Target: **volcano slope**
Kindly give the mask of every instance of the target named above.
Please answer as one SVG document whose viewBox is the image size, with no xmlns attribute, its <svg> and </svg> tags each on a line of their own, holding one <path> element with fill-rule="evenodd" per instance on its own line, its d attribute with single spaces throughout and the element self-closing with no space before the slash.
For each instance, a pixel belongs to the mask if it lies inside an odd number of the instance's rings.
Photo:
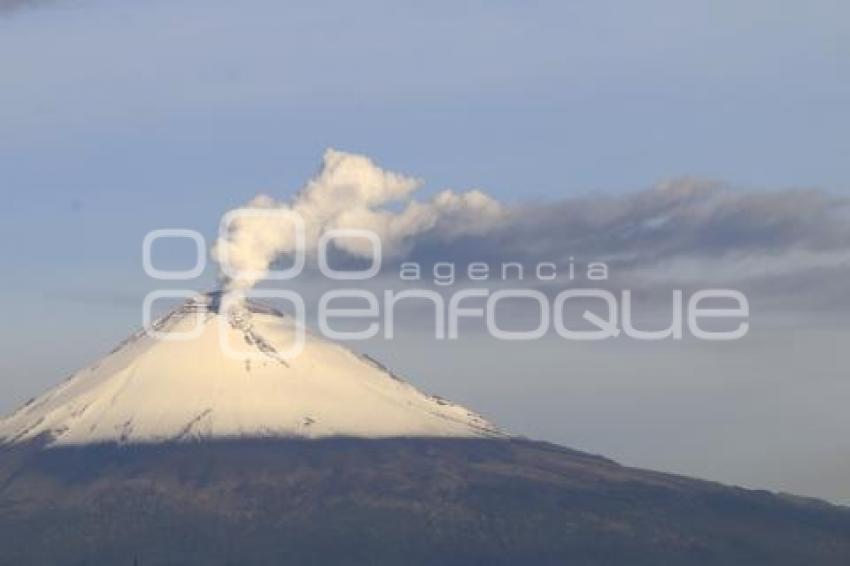
<svg viewBox="0 0 850 566">
<path fill-rule="evenodd" d="M 282 356 L 297 329 L 285 315 L 250 301 L 227 310 L 216 293 L 194 298 L 156 322 L 155 330 L 180 340 L 163 340 L 144 332 L 133 335 L 111 353 L 0 420 L 0 565 L 360 565 L 549 565 L 850 565 L 850 510 L 822 503 L 624 467 L 601 457 L 509 436 L 472 410 L 421 392 L 373 360 L 316 336 L 307 336 L 302 354 L 293 360 Z"/>
<path fill-rule="evenodd" d="M 607 459 L 552 445 L 519 439 L 429 438 L 325 438 L 321 439 L 243 439 L 133 445 L 105 444 L 44 448 L 40 440 L 4 447 L 0 453 L 0 564 L 240 564 L 402 564 L 751 565 L 850 565 L 850 510 L 820 502 L 623 467 Z"/>
</svg>

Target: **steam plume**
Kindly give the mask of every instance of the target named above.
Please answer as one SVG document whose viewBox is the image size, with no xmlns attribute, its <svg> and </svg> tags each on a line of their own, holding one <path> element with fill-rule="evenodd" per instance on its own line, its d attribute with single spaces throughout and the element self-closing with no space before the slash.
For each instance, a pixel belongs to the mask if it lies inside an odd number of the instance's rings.
<svg viewBox="0 0 850 566">
<path fill-rule="evenodd" d="M 258 195 L 239 210 L 286 211 L 297 213 L 305 222 L 305 247 L 309 258 L 315 251 L 318 240 L 328 229 L 369 229 L 380 238 L 384 257 L 399 257 L 408 252 L 415 236 L 429 232 L 444 240 L 485 232 L 497 224 L 505 215 L 503 206 L 479 190 L 459 193 L 448 190 L 441 192 L 429 201 L 415 201 L 412 195 L 423 185 L 421 180 L 381 169 L 365 156 L 328 149 L 324 154 L 321 170 L 288 202 L 279 202 L 266 195 Z M 213 248 L 213 258 L 220 262 L 227 261 L 231 267 L 229 276 L 223 276 L 227 290 L 247 290 L 267 276 L 271 265 L 277 258 L 293 254 L 296 244 L 293 216 L 283 214 L 236 214 Z M 335 238 L 334 243 L 337 248 L 355 257 L 368 257 L 371 252 L 370 244 L 362 238 Z"/>
</svg>

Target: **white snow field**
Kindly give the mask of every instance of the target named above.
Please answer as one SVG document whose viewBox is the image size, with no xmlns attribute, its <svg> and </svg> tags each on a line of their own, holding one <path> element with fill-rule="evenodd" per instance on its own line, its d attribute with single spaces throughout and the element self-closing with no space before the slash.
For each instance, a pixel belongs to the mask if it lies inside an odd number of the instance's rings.
<svg viewBox="0 0 850 566">
<path fill-rule="evenodd" d="M 190 300 L 155 323 L 156 330 L 169 336 L 198 328 L 197 337 L 178 341 L 157 339 L 141 331 L 128 339 L 114 351 L 0 421 L 0 444 L 18 443 L 44 437 L 50 445 L 72 445 L 106 442 L 137 443 L 193 441 L 212 438 L 279 437 L 319 438 L 333 436 L 378 437 L 409 436 L 459 437 L 491 437 L 503 435 L 492 424 L 468 409 L 422 393 L 369 358 L 307 332 L 303 353 L 287 361 L 279 355 L 291 347 L 295 335 L 292 318 L 250 301 L 225 315 L 218 310 L 219 294 L 212 293 Z M 236 354 L 228 354 L 220 345 L 221 336 Z"/>
</svg>

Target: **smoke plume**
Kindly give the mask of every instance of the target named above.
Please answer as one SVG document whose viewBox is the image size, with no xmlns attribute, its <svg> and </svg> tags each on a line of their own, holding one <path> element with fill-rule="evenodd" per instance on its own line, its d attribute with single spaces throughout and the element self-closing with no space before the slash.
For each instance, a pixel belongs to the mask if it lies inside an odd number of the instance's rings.
<svg viewBox="0 0 850 566">
<path fill-rule="evenodd" d="M 267 276 L 273 262 L 280 257 L 293 255 L 296 245 L 295 218 L 300 217 L 304 222 L 305 247 L 308 258 L 314 254 L 320 237 L 330 229 L 368 229 L 380 238 L 384 258 L 402 257 L 410 248 L 416 237 L 427 233 L 446 242 L 459 237 L 484 233 L 498 223 L 505 215 L 504 207 L 481 191 L 455 192 L 446 189 L 427 201 L 415 201 L 412 196 L 423 185 L 421 180 L 381 169 L 365 156 L 327 149 L 319 172 L 289 202 L 279 202 L 267 195 L 258 195 L 243 207 L 229 214 L 230 221 L 223 229 L 213 249 L 213 258 L 231 267 L 223 277 L 227 290 L 247 290 Z M 371 244 L 363 238 L 334 238 L 334 247 L 354 257 L 369 257 L 372 252 Z"/>
</svg>

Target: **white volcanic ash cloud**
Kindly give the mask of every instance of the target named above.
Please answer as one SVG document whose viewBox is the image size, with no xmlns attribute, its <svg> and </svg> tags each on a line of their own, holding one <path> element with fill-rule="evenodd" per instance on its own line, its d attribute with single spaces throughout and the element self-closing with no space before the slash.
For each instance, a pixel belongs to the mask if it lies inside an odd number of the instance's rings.
<svg viewBox="0 0 850 566">
<path fill-rule="evenodd" d="M 290 201 L 282 202 L 261 194 L 250 201 L 244 208 L 298 213 L 305 221 L 307 255 L 312 260 L 319 238 L 329 230 L 340 228 L 366 229 L 380 236 L 385 271 L 397 271 L 399 261 L 413 261 L 425 266 L 443 261 L 456 264 L 517 262 L 532 266 L 538 262 L 607 261 L 614 276 L 626 285 L 701 284 L 741 286 L 769 296 L 781 294 L 802 303 L 809 299 L 846 303 L 846 293 L 836 281 L 846 281 L 850 248 L 850 198 L 818 189 L 740 190 L 718 182 L 689 178 L 669 180 L 643 191 L 581 198 L 568 198 L 542 204 L 508 206 L 479 191 L 460 192 L 444 191 L 425 201 L 413 198 L 423 183 L 415 178 L 381 169 L 366 157 L 328 149 L 319 172 Z M 270 266 L 279 258 L 292 255 L 295 245 L 292 216 L 238 216 L 213 249 L 214 258 L 227 260 L 242 275 L 224 281 L 228 290 L 248 289 L 267 276 Z M 371 258 L 371 244 L 363 238 L 334 238 L 334 246 L 352 258 Z"/>
<path fill-rule="evenodd" d="M 358 229 L 372 231 L 381 241 L 383 256 L 387 258 L 400 257 L 408 252 L 417 236 L 430 233 L 442 240 L 483 233 L 498 223 L 505 216 L 504 206 L 478 190 L 459 193 L 447 190 L 426 201 L 415 201 L 412 196 L 423 185 L 421 180 L 381 169 L 367 157 L 329 149 L 325 153 L 320 171 L 289 202 L 279 202 L 266 195 L 259 195 L 246 204 L 242 210 L 276 211 L 284 214 L 236 214 L 227 231 L 220 236 L 213 250 L 213 257 L 218 261 L 225 261 L 240 275 L 224 279 L 229 290 L 250 288 L 266 277 L 273 262 L 280 257 L 293 254 L 296 245 L 294 217 L 284 212 L 294 212 L 304 221 L 306 252 L 314 253 L 319 237 L 331 229 Z M 368 257 L 372 252 L 371 244 L 363 238 L 335 238 L 334 246 L 356 257 Z"/>
</svg>

